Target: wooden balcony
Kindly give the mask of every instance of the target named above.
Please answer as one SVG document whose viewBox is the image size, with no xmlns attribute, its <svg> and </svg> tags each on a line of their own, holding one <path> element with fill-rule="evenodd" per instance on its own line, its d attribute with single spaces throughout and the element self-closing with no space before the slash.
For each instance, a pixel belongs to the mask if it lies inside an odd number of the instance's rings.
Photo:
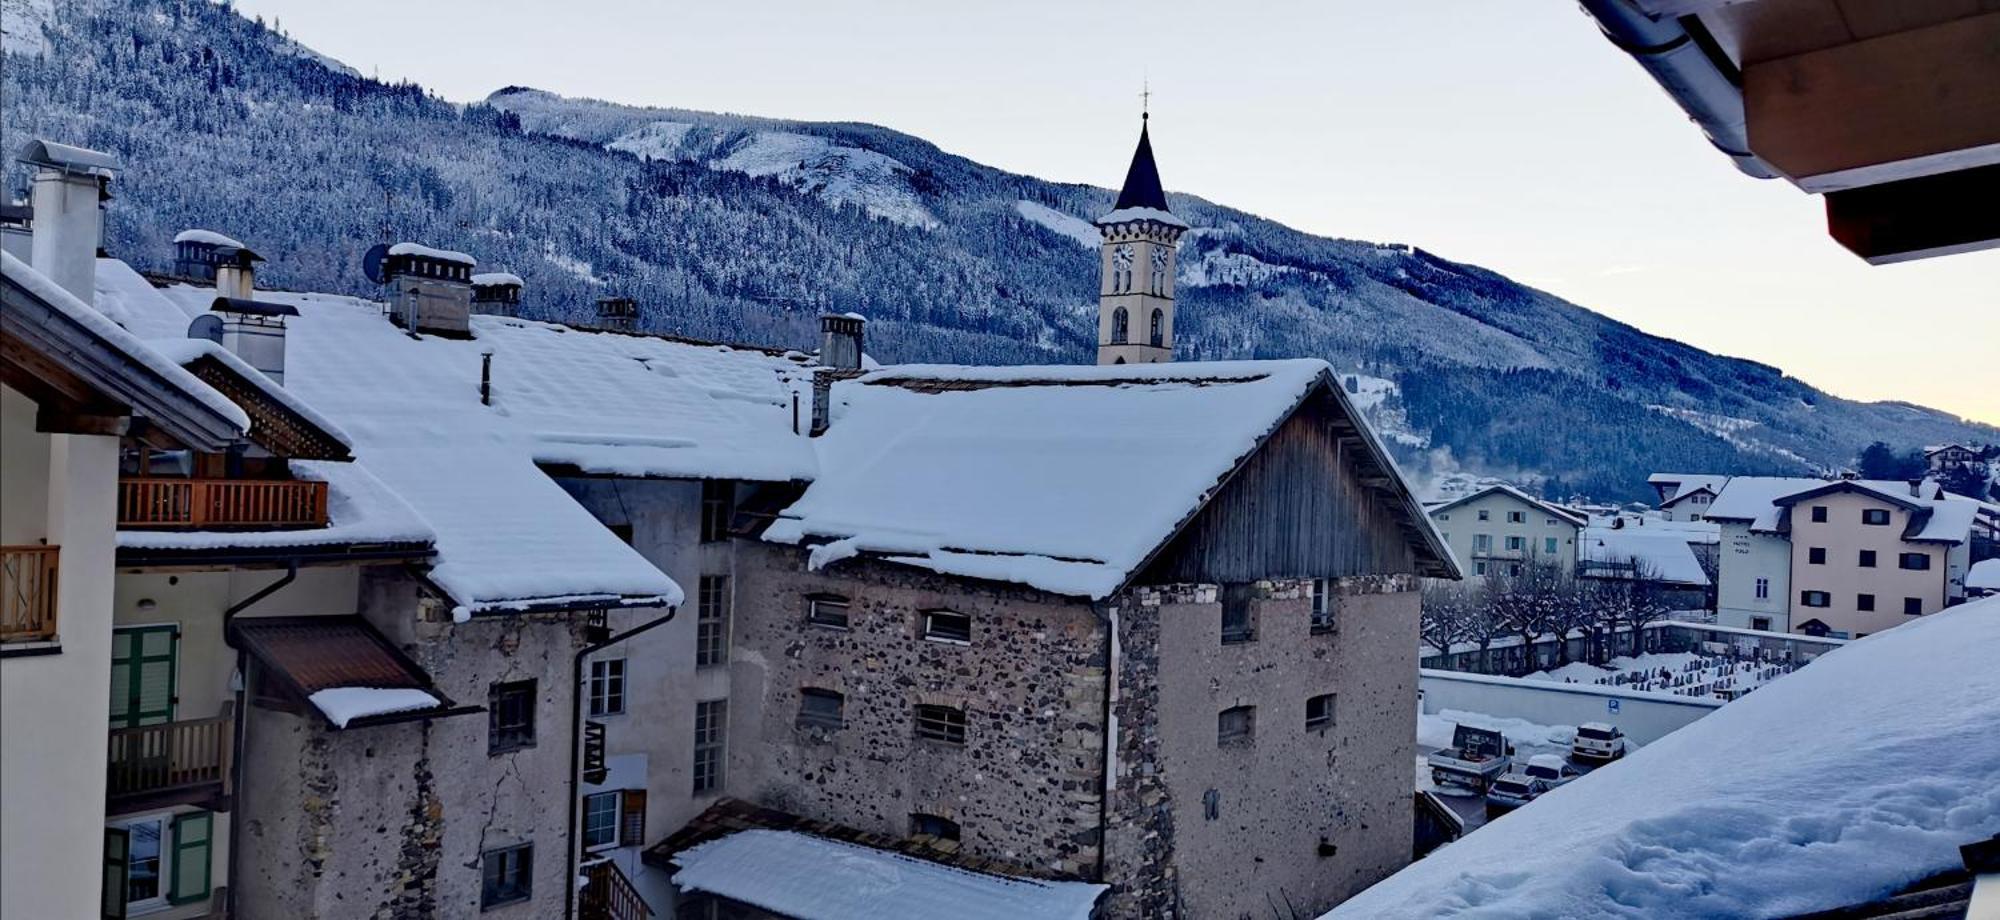
<svg viewBox="0 0 2000 920">
<path fill-rule="evenodd" d="M 605 858 L 582 865 L 581 871 L 586 883 L 578 899 L 579 915 L 583 920 L 645 920 L 653 913 L 631 882 L 613 861 Z"/>
<path fill-rule="evenodd" d="M 289 480 L 252 480 L 197 478 L 123 477 L 120 481 L 118 524 L 119 528 L 230 529 L 266 529 L 324 527 L 327 523 L 327 491 L 325 482 Z"/>
<path fill-rule="evenodd" d="M 41 642 L 52 641 L 57 635 L 59 547 L 35 545 L 0 545 L 0 619 L 0 643 Z"/>
<path fill-rule="evenodd" d="M 107 798 L 110 815 L 182 804 L 198 804 L 217 810 L 227 810 L 233 749 L 234 718 L 231 705 L 225 703 L 221 716 L 110 730 Z"/>
</svg>

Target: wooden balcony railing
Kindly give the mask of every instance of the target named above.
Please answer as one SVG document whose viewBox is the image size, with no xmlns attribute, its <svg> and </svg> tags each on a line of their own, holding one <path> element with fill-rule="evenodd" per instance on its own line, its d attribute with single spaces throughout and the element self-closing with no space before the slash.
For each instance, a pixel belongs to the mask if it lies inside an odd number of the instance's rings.
<svg viewBox="0 0 2000 920">
<path fill-rule="evenodd" d="M 57 636 L 59 547 L 34 545 L 0 545 L 0 608 L 0 643 L 48 641 Z"/>
<path fill-rule="evenodd" d="M 601 859 L 581 866 L 586 883 L 579 897 L 579 914 L 582 920 L 644 920 L 652 915 L 652 911 L 631 882 L 611 859 Z"/>
<path fill-rule="evenodd" d="M 233 713 L 226 703 L 221 716 L 110 730 L 107 797 L 116 813 L 133 808 L 215 801 L 227 797 L 233 752 Z"/>
<path fill-rule="evenodd" d="M 185 479 L 177 478 L 127 477 L 120 480 L 118 526 L 122 528 L 156 527 L 184 529 L 325 526 L 327 522 L 327 494 L 325 482 L 286 480 Z"/>
</svg>

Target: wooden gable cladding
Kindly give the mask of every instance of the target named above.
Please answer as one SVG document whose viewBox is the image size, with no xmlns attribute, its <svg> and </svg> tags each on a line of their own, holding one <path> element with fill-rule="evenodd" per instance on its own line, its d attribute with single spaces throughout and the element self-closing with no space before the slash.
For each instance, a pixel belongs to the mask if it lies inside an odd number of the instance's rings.
<svg viewBox="0 0 2000 920">
<path fill-rule="evenodd" d="M 244 409 L 251 419 L 250 439 L 271 454 L 288 459 L 345 461 L 353 458 L 342 441 L 307 418 L 274 399 L 217 359 L 205 355 L 189 364 L 186 369 Z"/>
<path fill-rule="evenodd" d="M 1416 549 L 1423 540 L 1384 473 L 1376 466 L 1359 432 L 1327 390 L 1319 388 L 1305 400 L 1142 571 L 1137 584 L 1240 583 L 1272 578 L 1324 578 L 1393 573 L 1429 574 L 1419 562 Z"/>
</svg>

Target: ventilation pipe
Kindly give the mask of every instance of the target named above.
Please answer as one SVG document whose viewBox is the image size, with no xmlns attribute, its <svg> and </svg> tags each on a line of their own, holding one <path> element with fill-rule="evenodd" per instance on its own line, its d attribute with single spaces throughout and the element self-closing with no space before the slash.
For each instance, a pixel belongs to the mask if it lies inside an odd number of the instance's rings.
<svg viewBox="0 0 2000 920">
<path fill-rule="evenodd" d="M 35 169 L 30 200 L 34 216 L 30 265 L 86 304 L 94 303 L 95 261 L 102 246 L 103 202 L 109 199 L 108 184 L 119 168 L 118 160 L 104 153 L 36 139 L 23 147 L 18 160 Z"/>
</svg>

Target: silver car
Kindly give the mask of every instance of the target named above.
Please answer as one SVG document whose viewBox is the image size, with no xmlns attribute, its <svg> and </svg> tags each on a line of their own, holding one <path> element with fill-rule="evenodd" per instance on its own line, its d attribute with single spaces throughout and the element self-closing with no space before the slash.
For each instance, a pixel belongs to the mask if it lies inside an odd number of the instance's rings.
<svg viewBox="0 0 2000 920">
<path fill-rule="evenodd" d="M 1509 773 L 1495 781 L 1486 792 L 1486 807 L 1489 814 L 1508 811 L 1526 804 L 1551 789 L 1548 781 L 1519 773 Z"/>
</svg>

